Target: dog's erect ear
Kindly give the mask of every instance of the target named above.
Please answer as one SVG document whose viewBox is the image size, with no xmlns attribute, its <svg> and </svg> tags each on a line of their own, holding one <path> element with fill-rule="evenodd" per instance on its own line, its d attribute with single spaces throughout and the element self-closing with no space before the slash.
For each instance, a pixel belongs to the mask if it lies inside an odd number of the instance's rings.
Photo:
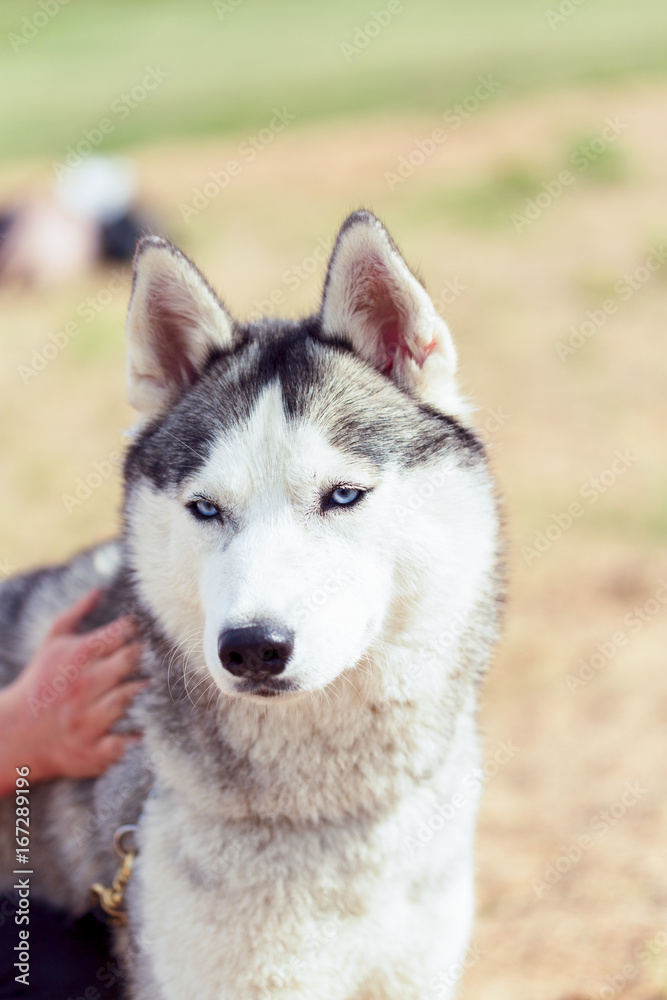
<svg viewBox="0 0 667 1000">
<path fill-rule="evenodd" d="M 214 348 L 228 347 L 232 341 L 233 322 L 199 271 L 183 254 L 164 239 L 146 236 L 139 244 L 135 257 L 133 286 L 127 322 L 128 360 L 128 401 L 146 417 L 153 417 L 162 412 L 182 390 L 196 380 Z"/>
<path fill-rule="evenodd" d="M 437 312 L 425 289 L 410 271 L 383 225 L 371 212 L 357 211 L 346 219 L 338 235 L 329 265 L 320 316 L 323 334 L 348 340 L 359 354 L 404 389 L 410 389 L 427 402 L 452 415 L 467 414 L 468 407 L 459 395 L 455 380 L 457 356 L 448 328 Z"/>
</svg>

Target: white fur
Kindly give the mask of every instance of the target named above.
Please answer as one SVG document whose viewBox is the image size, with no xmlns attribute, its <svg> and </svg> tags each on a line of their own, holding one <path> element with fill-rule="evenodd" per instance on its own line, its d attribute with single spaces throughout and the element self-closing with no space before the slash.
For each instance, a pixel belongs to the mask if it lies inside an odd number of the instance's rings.
<svg viewBox="0 0 667 1000">
<path fill-rule="evenodd" d="M 399 794 L 386 816 L 368 824 L 351 819 L 328 827 L 320 821 L 305 827 L 278 826 L 269 838 L 250 821 L 229 819 L 227 804 L 187 799 L 180 788 L 149 803 L 143 821 L 142 857 L 133 891 L 142 898 L 140 914 L 144 943 L 149 944 L 158 991 L 139 995 L 141 1000 L 196 998 L 205 1000 L 421 1000 L 431 996 L 452 997 L 452 991 L 433 990 L 435 981 L 460 961 L 468 944 L 473 914 L 472 837 L 477 794 L 470 794 L 465 806 L 435 837 L 440 839 L 410 852 L 407 845 L 432 815 L 435 801 L 445 802 L 464 787 L 463 781 L 477 763 L 470 714 L 461 717 L 446 780 L 423 784 L 421 789 L 386 789 Z M 307 723 L 329 727 L 325 707 L 318 716 L 293 717 L 294 742 L 302 741 Z M 374 794 L 367 774 L 351 793 L 356 798 Z M 340 688 L 341 707 L 354 715 L 357 709 L 348 690 Z M 305 744 L 319 768 L 320 742 Z M 354 724 L 340 726 L 339 741 L 353 737 Z M 286 748 L 285 770 L 301 755 Z M 260 737 L 258 751 L 269 741 Z M 353 739 L 348 752 L 357 752 Z"/>
<path fill-rule="evenodd" d="M 191 635 L 191 669 L 207 669 L 215 683 L 227 695 L 235 696 L 238 680 L 221 669 L 216 644 L 221 632 L 259 620 L 274 620 L 296 631 L 295 652 L 282 678 L 296 680 L 304 691 L 319 689 L 353 666 L 378 637 L 391 635 L 391 597 L 397 583 L 407 604 L 409 580 L 419 577 L 423 584 L 437 571 L 432 592 L 441 606 L 433 608 L 433 618 L 424 615 L 426 594 L 419 593 L 420 648 L 434 645 L 428 623 L 432 621 L 440 632 L 467 610 L 495 553 L 495 537 L 484 528 L 494 513 L 488 493 L 470 489 L 470 473 L 462 473 L 454 461 L 439 463 L 440 487 L 416 515 L 407 505 L 426 479 L 423 467 L 408 475 L 397 469 L 383 472 L 330 446 L 316 427 L 287 425 L 277 385 L 263 394 L 250 421 L 233 435 L 220 440 L 206 466 L 173 497 L 142 481 L 133 498 L 137 531 L 130 535 L 143 598 L 174 639 Z M 315 510 L 322 487 L 340 481 L 374 489 L 357 511 L 339 511 L 325 518 Z M 232 512 L 236 524 L 203 523 L 190 516 L 187 500 L 200 493 Z M 384 670 L 386 683 L 397 681 Z M 315 604 L 324 591 L 327 600 Z"/>
<path fill-rule="evenodd" d="M 268 389 L 247 426 L 220 442 L 199 476 L 174 497 L 142 485 L 137 491 L 131 540 L 144 598 L 175 640 L 187 635 L 192 697 L 219 706 L 227 739 L 252 767 L 270 769 L 271 781 L 240 796 L 234 789 L 207 794 L 205 764 L 177 754 L 157 770 L 164 794 L 149 804 L 143 823 L 141 924 L 149 938 L 160 998 L 320 1000 L 414 1000 L 432 995 L 428 985 L 461 958 L 467 944 L 473 908 L 471 842 L 477 796 L 466 785 L 478 764 L 471 698 L 451 680 L 458 661 L 455 641 L 445 641 L 452 655 L 439 653 L 438 635 L 460 635 L 456 623 L 468 619 L 494 559 L 493 513 L 490 492 L 451 462 L 441 463 L 442 485 L 420 509 L 406 517 L 400 513 L 424 480 L 424 472 L 379 474 L 336 452 L 313 426 L 287 427 L 277 403 L 277 389 Z M 216 638 L 227 627 L 267 615 L 295 628 L 295 655 L 287 670 L 305 692 L 266 704 L 248 694 L 233 698 L 237 681 L 219 667 Z M 335 515 L 326 523 L 307 513 L 317 483 L 332 478 L 376 485 L 362 510 Z M 194 521 L 183 505 L 192 491 L 216 498 L 237 514 L 236 529 Z M 465 804 L 430 843 L 411 851 L 405 843 L 417 840 L 422 825 L 457 792 L 465 794 Z M 313 614 L 300 613 L 323 579 L 336 580 L 341 568 L 348 577 Z M 257 822 L 282 818 L 269 838 L 256 836 Z M 221 872 L 206 889 L 196 872 Z M 357 780 L 342 779 L 352 756 Z M 241 858 L 227 860 L 241 844 Z"/>
<path fill-rule="evenodd" d="M 267 387 L 245 425 L 219 437 L 202 469 L 177 489 L 162 492 L 141 479 L 129 499 L 128 543 L 141 596 L 169 638 L 183 650 L 192 703 L 207 699 L 229 761 L 229 781 L 212 745 L 200 757 L 183 749 L 155 758 L 157 796 L 148 801 L 141 825 L 141 855 L 130 888 L 130 913 L 143 957 L 134 979 L 132 1000 L 418 1000 L 453 996 L 451 971 L 467 948 L 473 912 L 472 830 L 480 785 L 471 658 L 483 665 L 495 628 L 487 605 L 480 626 L 480 604 L 492 594 L 497 545 L 494 491 L 483 466 L 470 467 L 447 453 L 428 466 L 381 468 L 331 445 L 326 437 L 326 418 L 287 422 L 277 385 Z M 331 269 L 322 314 L 325 334 L 348 336 L 365 358 L 381 367 L 398 318 L 402 339 L 390 373 L 397 383 L 449 413 L 464 410 L 454 379 L 456 356 L 446 327 L 378 224 L 358 223 L 342 234 Z M 268 699 L 239 692 L 237 680 L 221 668 L 216 649 L 220 632 L 266 617 L 294 629 L 295 646 L 284 675 L 298 683 L 299 693 Z M 131 324 L 133 393 L 144 410 L 164 406 L 172 383 L 163 379 L 150 318 L 139 312 Z M 339 482 L 373 490 L 353 509 L 321 515 L 317 506 L 323 490 Z M 204 324 L 190 324 L 191 361 L 225 333 L 208 314 Z M 195 521 L 186 505 L 199 493 L 225 509 L 224 523 Z M 149 718 L 146 737 L 149 752 L 158 747 L 162 735 Z M 158 393 L 140 388 L 157 366 Z M 138 284 L 134 309 L 144 300 Z M 371 261 L 371 295 L 365 277 Z"/>
</svg>

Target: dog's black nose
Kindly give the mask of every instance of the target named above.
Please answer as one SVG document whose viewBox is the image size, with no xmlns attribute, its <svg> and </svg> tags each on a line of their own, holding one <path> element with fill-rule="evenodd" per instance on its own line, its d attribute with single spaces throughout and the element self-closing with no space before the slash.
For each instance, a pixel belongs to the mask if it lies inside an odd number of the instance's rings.
<svg viewBox="0 0 667 1000">
<path fill-rule="evenodd" d="M 223 667 L 236 677 L 262 679 L 282 673 L 293 651 L 294 639 L 292 630 L 266 623 L 258 622 L 246 627 L 227 630 L 220 635 L 218 642 L 218 653 Z"/>
</svg>

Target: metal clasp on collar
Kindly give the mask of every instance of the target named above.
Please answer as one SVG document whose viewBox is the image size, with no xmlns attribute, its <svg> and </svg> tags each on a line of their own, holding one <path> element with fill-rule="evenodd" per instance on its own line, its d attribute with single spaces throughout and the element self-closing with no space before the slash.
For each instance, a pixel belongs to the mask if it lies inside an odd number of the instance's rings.
<svg viewBox="0 0 667 1000">
<path fill-rule="evenodd" d="M 123 900 L 126 887 L 131 875 L 134 862 L 138 852 L 136 846 L 132 848 L 125 848 L 124 843 L 125 836 L 131 833 L 136 835 L 137 825 L 130 824 L 119 827 L 115 833 L 113 843 L 116 851 L 121 859 L 121 863 L 110 887 L 106 887 L 100 883 L 93 883 L 91 890 L 94 898 L 109 917 L 111 923 L 115 926 L 124 926 L 127 922 L 127 917 L 123 907 Z"/>
</svg>

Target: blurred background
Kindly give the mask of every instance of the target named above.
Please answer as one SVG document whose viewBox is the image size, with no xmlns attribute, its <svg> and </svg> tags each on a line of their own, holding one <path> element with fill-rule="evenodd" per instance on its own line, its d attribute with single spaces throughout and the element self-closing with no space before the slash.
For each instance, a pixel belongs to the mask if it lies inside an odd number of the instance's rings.
<svg viewBox="0 0 667 1000">
<path fill-rule="evenodd" d="M 494 0 L 379 0 L 374 4 L 317 0 L 4 0 L 0 6 L 0 436 L 0 575 L 54 560 L 117 531 L 119 463 L 132 414 L 124 401 L 124 318 L 129 292 L 128 256 L 142 227 L 167 234 L 193 257 L 236 315 L 293 315 L 317 308 L 329 249 L 343 216 L 362 205 L 380 215 L 448 320 L 460 350 L 462 382 L 478 404 L 477 422 L 488 444 L 505 506 L 510 592 L 505 636 L 482 696 L 487 783 L 478 836 L 478 922 L 461 995 L 466 1000 L 667 998 L 667 729 L 667 475 L 664 441 L 667 418 L 667 7 L 650 0 Z"/>
</svg>

